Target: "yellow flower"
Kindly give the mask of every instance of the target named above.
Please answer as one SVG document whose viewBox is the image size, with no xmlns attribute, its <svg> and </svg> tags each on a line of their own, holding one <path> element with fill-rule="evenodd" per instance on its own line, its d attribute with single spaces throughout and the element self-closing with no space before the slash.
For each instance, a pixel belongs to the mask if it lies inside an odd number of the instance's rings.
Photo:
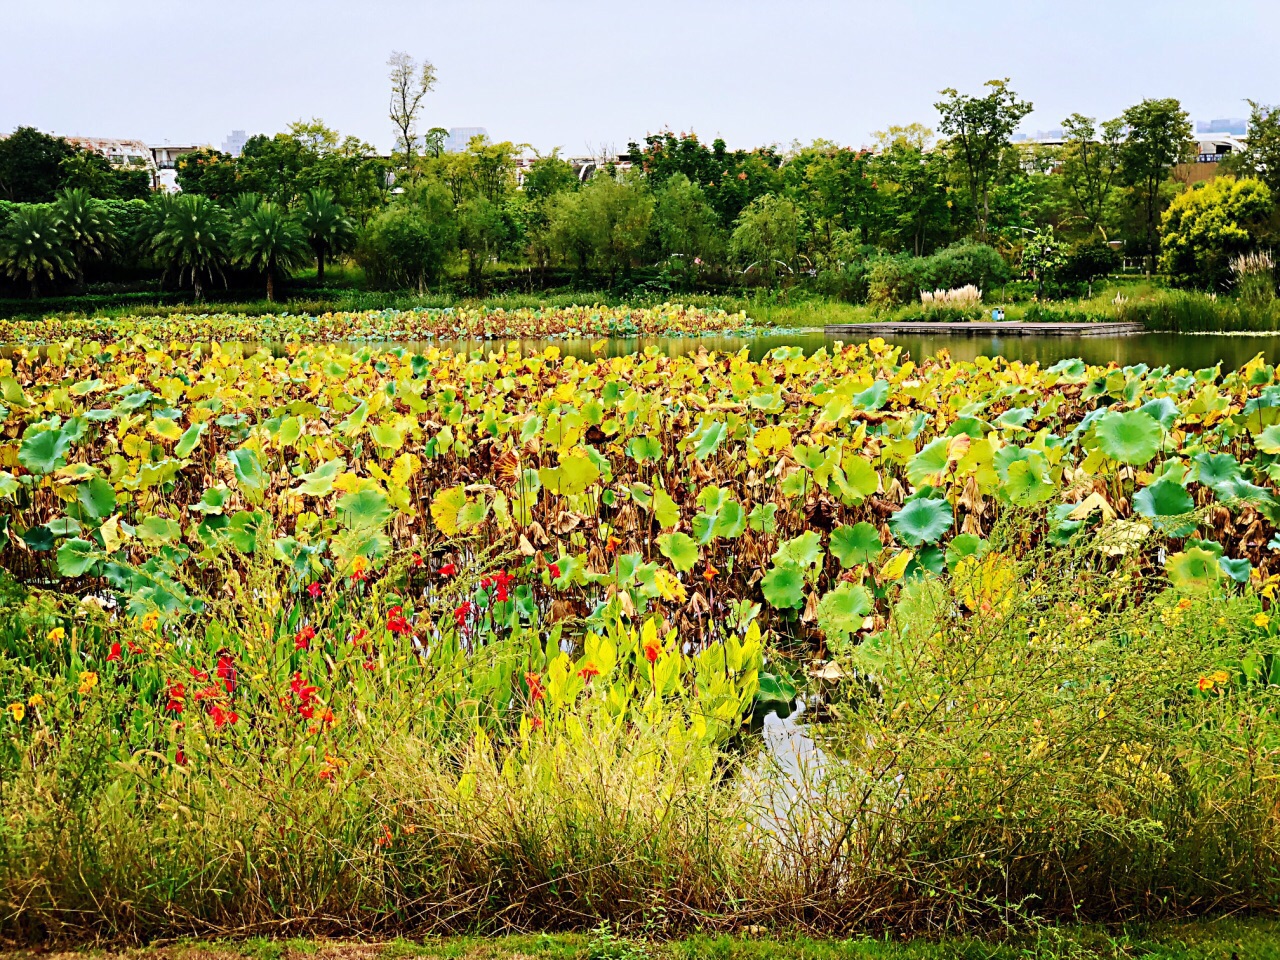
<svg viewBox="0 0 1280 960">
<path fill-rule="evenodd" d="M 142 629 L 146 631 L 151 632 L 156 629 L 159 619 L 159 615 L 157 611 L 153 610 L 147 613 L 142 619 L 141 624 Z"/>
<path fill-rule="evenodd" d="M 15 702 L 8 705 L 7 710 L 11 715 L 14 722 L 21 722 L 25 715 L 25 708 L 23 704 L 19 702 Z"/>
<path fill-rule="evenodd" d="M 1230 679 L 1230 674 L 1224 670 L 1218 670 L 1211 674 L 1210 677 L 1216 684 L 1226 684 Z"/>
<path fill-rule="evenodd" d="M 88 671 L 81 676 L 78 692 L 82 695 L 86 695 L 91 692 L 98 682 L 98 676 L 96 672 Z"/>
<path fill-rule="evenodd" d="M 1264 628 L 1268 626 L 1271 618 L 1265 612 L 1258 612 L 1253 618 L 1254 625 L 1261 628 Z"/>
<path fill-rule="evenodd" d="M 55 627 L 48 632 L 47 639 L 52 642 L 61 642 L 65 637 L 65 629 L 61 627 Z"/>
<path fill-rule="evenodd" d="M 1180 599 L 1177 605 L 1177 609 L 1182 610 L 1186 610 L 1190 608 L 1192 604 L 1191 600 L 1186 598 Z"/>
<path fill-rule="evenodd" d="M 369 563 L 366 557 L 362 556 L 358 556 L 353 560 L 352 567 L 352 572 L 358 574 L 363 573 L 368 570 Z"/>
<path fill-rule="evenodd" d="M 41 707 L 45 701 L 42 695 L 37 693 L 31 696 L 27 701 L 27 705 L 33 708 Z"/>
</svg>

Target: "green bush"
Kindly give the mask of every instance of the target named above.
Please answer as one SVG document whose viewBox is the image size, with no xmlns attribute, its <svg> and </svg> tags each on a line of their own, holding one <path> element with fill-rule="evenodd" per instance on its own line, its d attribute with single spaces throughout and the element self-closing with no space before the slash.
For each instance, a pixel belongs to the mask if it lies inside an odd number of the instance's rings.
<svg viewBox="0 0 1280 960">
<path fill-rule="evenodd" d="M 903 255 L 881 258 L 871 265 L 868 281 L 868 299 L 879 308 L 918 302 L 920 291 L 939 289 L 948 290 L 972 284 L 985 293 L 1009 280 L 1009 266 L 995 249 L 984 244 L 960 243 L 946 248 L 928 257 L 914 257 Z"/>
<path fill-rule="evenodd" d="M 400 202 L 392 205 L 372 220 L 358 240 L 354 257 L 364 270 L 369 284 L 380 289 L 415 289 L 420 293 L 442 276 L 447 256 L 457 245 L 457 226 L 452 216 L 452 201 L 443 185 L 432 184 L 420 188 Z"/>
</svg>

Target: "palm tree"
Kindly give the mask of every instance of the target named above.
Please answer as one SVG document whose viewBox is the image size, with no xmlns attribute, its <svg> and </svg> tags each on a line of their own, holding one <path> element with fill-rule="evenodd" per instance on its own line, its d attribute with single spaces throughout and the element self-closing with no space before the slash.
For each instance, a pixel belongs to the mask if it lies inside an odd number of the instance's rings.
<svg viewBox="0 0 1280 960">
<path fill-rule="evenodd" d="M 84 262 L 91 258 L 102 258 L 114 246 L 116 239 L 116 225 L 104 204 L 91 196 L 86 188 L 68 188 L 58 198 L 55 205 L 64 225 L 77 283 L 82 284 L 84 280 Z"/>
<path fill-rule="evenodd" d="M 231 219 L 234 226 L 239 226 L 256 211 L 262 200 L 261 196 L 255 192 L 249 191 L 235 195 L 230 206 Z"/>
<path fill-rule="evenodd" d="M 298 218 L 316 258 L 317 266 L 317 282 L 323 284 L 326 260 L 329 255 L 342 253 L 350 248 L 356 236 L 355 225 L 346 217 L 344 208 L 336 202 L 332 191 L 315 187 L 304 197 Z"/>
<path fill-rule="evenodd" d="M 15 279 L 24 278 L 30 284 L 31 298 L 39 297 L 39 279 L 46 276 L 51 282 L 59 277 L 73 275 L 75 269 L 64 224 L 56 207 L 49 204 L 24 204 L 17 207 L 0 235 L 0 262 L 8 276 Z"/>
<path fill-rule="evenodd" d="M 265 200 L 236 227 L 232 239 L 232 248 L 238 262 L 263 271 L 266 277 L 266 297 L 269 302 L 274 301 L 274 280 L 277 272 L 288 270 L 301 265 L 310 258 L 305 234 L 301 226 L 277 203 Z"/>
<path fill-rule="evenodd" d="M 182 194 L 171 200 L 160 201 L 157 212 L 163 216 L 163 220 L 153 240 L 153 248 L 158 258 L 166 264 L 166 275 L 170 269 L 177 269 L 180 285 L 185 277 L 190 276 L 197 301 L 203 297 L 203 277 L 222 276 L 222 269 L 228 260 L 229 224 L 225 213 L 209 197 L 195 194 Z"/>
</svg>

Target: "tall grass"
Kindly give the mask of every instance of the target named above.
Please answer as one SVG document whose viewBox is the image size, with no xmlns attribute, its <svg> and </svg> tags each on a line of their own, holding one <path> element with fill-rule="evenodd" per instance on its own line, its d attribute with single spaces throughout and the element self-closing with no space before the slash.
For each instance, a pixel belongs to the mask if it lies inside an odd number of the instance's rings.
<svg viewBox="0 0 1280 960">
<path fill-rule="evenodd" d="M 602 921 L 656 934 L 762 925 L 823 931 L 960 930 L 1043 917 L 1111 920 L 1223 910 L 1272 910 L 1280 894 L 1280 837 L 1274 635 L 1256 622 L 1257 596 L 1176 596 L 1134 563 L 1117 571 L 1089 544 L 1053 551 L 1029 545 L 1028 531 L 1008 528 L 987 553 L 902 586 L 887 624 L 857 646 L 834 649 L 823 691 L 811 691 L 831 720 L 808 728 L 817 750 L 798 758 L 767 752 L 742 732 L 729 741 L 710 732 L 709 673 L 661 685 L 625 626 L 610 641 L 639 668 L 619 691 L 599 678 L 569 689 L 573 673 L 547 666 L 560 640 L 522 633 L 480 650 L 455 641 L 443 616 L 429 654 L 388 646 L 370 671 L 345 632 L 319 651 L 299 651 L 266 581 L 229 585 L 185 631 L 160 638 L 44 595 L 10 595 L 0 617 L 0 696 L 13 704 L 43 697 L 20 722 L 7 717 L 0 773 L 0 936 L 36 942 L 63 935 L 144 939 L 201 933 L 362 933 L 589 928 Z M 189 691 L 184 714 L 165 712 L 175 670 L 222 657 L 234 648 L 240 723 L 219 729 Z M 316 681 L 315 712 L 300 719 L 287 680 L 295 668 Z M 139 651 L 116 667 L 92 653 L 111 637 Z M 364 616 L 393 596 L 372 594 L 342 616 Z M 521 675 L 529 664 L 541 664 L 545 701 Z"/>
<path fill-rule="evenodd" d="M 1271 332 L 1280 330 L 1280 300 L 1260 298 L 1230 298 L 1192 291 L 1166 291 L 1149 298 L 1131 299 L 1116 305 L 1115 316 L 1118 321 L 1142 323 L 1148 330 L 1186 333 L 1233 332 Z"/>
</svg>

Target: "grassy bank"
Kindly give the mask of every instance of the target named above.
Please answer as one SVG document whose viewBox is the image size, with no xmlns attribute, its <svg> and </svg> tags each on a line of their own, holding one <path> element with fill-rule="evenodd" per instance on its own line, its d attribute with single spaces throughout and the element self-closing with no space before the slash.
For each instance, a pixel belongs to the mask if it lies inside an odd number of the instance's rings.
<svg viewBox="0 0 1280 960">
<path fill-rule="evenodd" d="M 463 936 L 421 941 L 401 939 L 382 941 L 273 940 L 261 938 L 215 941 L 180 941 L 129 951 L 93 950 L 94 960 L 1274 960 L 1280 956 L 1280 926 L 1275 921 L 1238 919 L 1181 924 L 1157 924 L 1126 928 L 1059 927 L 1000 939 L 937 938 L 823 940 L 800 936 L 781 938 L 762 936 L 747 938 L 702 935 L 676 940 L 628 939 L 602 928 L 590 934 Z M 42 951 L 38 954 L 21 951 L 0 952 L 0 960 L 81 960 L 84 951 Z"/>
</svg>

